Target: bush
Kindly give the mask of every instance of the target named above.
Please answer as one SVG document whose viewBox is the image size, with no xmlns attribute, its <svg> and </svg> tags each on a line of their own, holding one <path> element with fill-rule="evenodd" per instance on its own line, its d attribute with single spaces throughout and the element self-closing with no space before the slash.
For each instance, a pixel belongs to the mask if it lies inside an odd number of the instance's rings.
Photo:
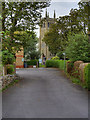
<svg viewBox="0 0 90 120">
<path fill-rule="evenodd" d="M 28 66 L 33 65 L 37 65 L 38 60 L 29 60 L 31 61 L 27 61 L 27 64 Z"/>
<path fill-rule="evenodd" d="M 66 71 L 66 61 L 67 63 L 66 59 L 64 62 L 64 60 L 60 60 L 59 63 L 59 67 L 62 71 L 63 70 L 65 69 Z"/>
<path fill-rule="evenodd" d="M 3 65 L 12 64 L 15 62 L 15 58 L 13 54 L 9 53 L 7 49 L 6 51 L 3 51 L 2 54 L 2 63 Z"/>
<path fill-rule="evenodd" d="M 59 60 L 59 57 L 57 56 L 53 57 L 52 56 L 52 60 Z"/>
<path fill-rule="evenodd" d="M 59 68 L 59 60 L 47 60 L 46 63 L 46 67 L 52 67 Z"/>
<path fill-rule="evenodd" d="M 75 62 L 76 61 L 80 61 L 89 62 L 90 60 L 89 52 L 90 48 L 90 44 L 88 42 L 88 36 L 82 33 L 78 34 L 74 34 L 68 37 L 68 41 L 69 41 L 65 51 L 66 55 L 71 61 Z"/>
<path fill-rule="evenodd" d="M 60 53 L 59 51 L 56 55 L 60 58 L 58 59 L 64 59 L 64 56 L 62 51 Z"/>
<path fill-rule="evenodd" d="M 89 91 L 90 89 L 90 65 L 89 63 L 86 67 L 85 65 L 84 74 L 85 80 Z"/>
<path fill-rule="evenodd" d="M 64 60 L 47 60 L 46 63 L 46 67 L 53 67 L 58 68 L 62 70 L 64 70 L 65 67 L 66 69 L 66 60 L 64 64 Z"/>
<path fill-rule="evenodd" d="M 15 70 L 14 69 L 14 65 L 8 65 L 7 68 L 7 74 L 13 74 Z"/>
</svg>

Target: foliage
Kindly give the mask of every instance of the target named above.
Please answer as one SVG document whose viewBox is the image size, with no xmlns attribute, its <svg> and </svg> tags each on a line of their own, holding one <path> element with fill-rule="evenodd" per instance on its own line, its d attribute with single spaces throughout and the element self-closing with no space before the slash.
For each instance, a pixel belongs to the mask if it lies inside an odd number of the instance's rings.
<svg viewBox="0 0 90 120">
<path fill-rule="evenodd" d="M 16 60 L 15 59 L 14 55 L 10 53 L 7 51 L 3 51 L 2 54 L 2 64 L 5 65 L 10 64 L 14 64 L 12 63 Z"/>
<path fill-rule="evenodd" d="M 45 65 L 41 63 L 39 63 L 39 67 L 45 68 Z"/>
<path fill-rule="evenodd" d="M 61 51 L 56 54 L 59 58 L 60 59 L 64 59 L 63 51 Z"/>
<path fill-rule="evenodd" d="M 47 60 L 46 63 L 46 67 L 53 67 L 58 68 L 62 70 L 64 70 L 66 67 L 66 60 L 64 64 L 64 60 Z"/>
<path fill-rule="evenodd" d="M 80 79 L 74 77 L 69 75 L 68 73 L 67 76 L 74 84 L 77 84 L 83 87 L 83 88 L 87 88 L 87 86 L 84 82 L 83 84 Z"/>
<path fill-rule="evenodd" d="M 52 56 L 52 60 L 59 60 L 59 57 L 57 56 L 53 57 Z"/>
<path fill-rule="evenodd" d="M 81 21 L 83 25 L 83 29 L 85 33 L 87 32 L 86 28 L 88 25 L 88 31 L 90 31 L 90 18 L 89 20 L 90 12 L 90 1 L 88 2 L 84 2 L 86 1 L 82 2 L 84 1 L 81 2 L 81 0 L 78 4 L 79 6 L 79 17 L 80 19 L 79 20 Z"/>
<path fill-rule="evenodd" d="M 59 63 L 59 69 L 67 71 L 66 70 L 66 64 L 67 60 L 63 61 L 65 60 L 60 60 Z"/>
<path fill-rule="evenodd" d="M 90 65 L 89 63 L 86 67 L 85 65 L 84 73 L 85 81 L 88 87 L 88 90 L 90 90 Z"/>
<path fill-rule="evenodd" d="M 14 69 L 14 65 L 10 65 L 8 66 L 7 67 L 7 74 L 13 74 L 15 70 Z"/>
<path fill-rule="evenodd" d="M 39 59 L 40 57 L 40 52 L 38 51 L 33 51 L 30 53 L 30 57 L 33 61 L 33 59 Z"/>
<path fill-rule="evenodd" d="M 38 20 L 41 16 L 41 10 L 44 8 L 48 7 L 50 5 L 50 1 L 44 2 L 9 2 L 9 0 L 6 1 L 8 2 L 2 2 L 2 15 L 3 19 L 2 28 L 4 29 L 3 31 L 7 30 L 6 29 L 12 32 L 16 31 L 19 30 L 17 31 L 28 30 L 26 29 L 30 30 L 34 29 L 35 25 L 38 21 Z"/>
<path fill-rule="evenodd" d="M 67 69 L 66 67 L 67 71 L 66 69 L 67 73 L 69 73 L 71 75 L 74 68 L 74 63 L 71 61 L 67 61 L 66 65 L 67 63 Z"/>
<path fill-rule="evenodd" d="M 69 15 L 59 17 L 55 22 L 55 24 L 51 25 L 50 29 L 49 30 L 45 35 L 43 39 L 43 40 L 47 45 L 49 48 L 50 52 L 54 54 L 55 56 L 58 53 L 62 53 L 60 52 L 64 51 L 68 44 L 68 38 L 69 34 L 73 35 L 74 34 L 78 34 L 78 33 L 83 31 L 86 35 L 87 30 L 86 30 L 88 26 L 88 31 L 90 31 L 90 18 L 89 20 L 90 12 L 90 4 L 89 4 L 90 2 L 79 2 L 78 5 L 79 5 L 79 9 L 71 9 Z M 59 54 L 60 57 L 63 57 L 61 56 L 63 55 Z M 90 40 L 90 37 L 89 38 Z"/>
<path fill-rule="evenodd" d="M 77 9 L 71 9 L 69 15 L 70 15 L 70 19 L 69 24 L 71 33 L 77 33 L 81 31 L 82 31 L 83 27 L 81 23 L 82 21 L 80 19 L 80 11 Z"/>
<path fill-rule="evenodd" d="M 39 59 L 40 55 L 40 52 L 38 51 L 36 51 L 36 45 L 38 41 L 38 38 L 36 37 L 36 33 L 32 31 L 25 31 L 19 32 L 21 31 L 16 31 L 15 34 L 16 39 L 19 40 L 21 45 L 23 46 L 24 50 L 24 56 L 25 60 L 30 59 Z"/>
<path fill-rule="evenodd" d="M 27 64 L 28 66 L 33 65 L 37 65 L 38 60 L 29 60 L 31 61 L 27 61 Z"/>
<path fill-rule="evenodd" d="M 37 42 L 37 40 L 35 32 L 31 31 L 18 31 L 14 32 L 14 37 L 17 41 L 16 42 L 22 46 L 23 46 L 24 49 L 29 49 L 27 50 L 31 49 L 29 50 L 35 50 L 35 46 Z"/>
<path fill-rule="evenodd" d="M 12 40 L 10 35 L 10 31 L 5 31 L 4 33 L 3 31 L 3 35 L 2 38 L 3 36 L 2 47 L 2 51 L 7 51 L 7 49 L 9 53 L 10 51 L 10 53 L 15 54 L 16 52 L 16 51 L 20 50 L 20 45 L 21 47 L 20 43 L 17 44 L 14 40 L 12 44 Z M 18 49 L 17 50 L 17 48 L 18 48 Z"/>
<path fill-rule="evenodd" d="M 69 59 L 74 62 L 75 61 L 82 60 L 80 61 L 89 62 L 90 60 L 89 52 L 90 46 L 90 44 L 88 44 L 88 36 L 82 33 L 78 33 L 80 34 L 74 34 L 69 36 L 69 40 L 68 45 L 65 51 L 66 51 L 66 54 Z"/>
<path fill-rule="evenodd" d="M 56 54 L 58 50 L 59 52 L 60 48 L 60 40 L 58 40 L 59 36 L 58 29 L 56 24 L 55 24 L 51 25 L 51 26 L 48 32 L 46 32 L 46 34 L 44 36 L 43 41 L 48 45 L 49 49 L 52 54 Z"/>
<path fill-rule="evenodd" d="M 40 19 L 41 15 L 42 9 L 48 7 L 50 5 L 50 1 L 44 2 L 9 2 L 9 0 L 5 1 L 7 2 L 2 2 L 2 29 L 5 33 L 3 35 L 3 46 L 2 46 L 4 50 L 8 49 L 9 52 L 15 54 L 16 51 L 19 51 L 22 45 L 25 47 L 27 42 L 25 41 L 28 41 L 29 37 L 29 35 L 23 32 L 22 36 L 20 32 L 18 35 L 13 34 L 16 32 L 19 31 L 21 32 L 22 31 L 34 31 L 35 28 L 36 30 L 36 24 L 38 24 L 38 20 Z"/>
<path fill-rule="evenodd" d="M 46 63 L 46 67 L 52 67 L 59 68 L 59 60 L 47 60 Z"/>
</svg>

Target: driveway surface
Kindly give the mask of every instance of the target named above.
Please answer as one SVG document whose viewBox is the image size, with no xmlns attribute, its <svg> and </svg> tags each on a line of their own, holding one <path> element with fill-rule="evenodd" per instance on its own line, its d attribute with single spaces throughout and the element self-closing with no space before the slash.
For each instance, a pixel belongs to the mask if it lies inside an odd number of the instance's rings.
<svg viewBox="0 0 90 120">
<path fill-rule="evenodd" d="M 2 110 L 3 118 L 88 118 L 88 94 L 86 90 L 74 84 L 69 80 L 63 76 L 62 77 L 62 73 L 57 69 L 45 68 L 36 68 L 32 69 L 18 69 L 17 72 L 22 78 L 18 83 L 13 86 L 9 87 L 8 89 L 3 92 L 3 97 L 2 95 L 3 101 Z"/>
</svg>

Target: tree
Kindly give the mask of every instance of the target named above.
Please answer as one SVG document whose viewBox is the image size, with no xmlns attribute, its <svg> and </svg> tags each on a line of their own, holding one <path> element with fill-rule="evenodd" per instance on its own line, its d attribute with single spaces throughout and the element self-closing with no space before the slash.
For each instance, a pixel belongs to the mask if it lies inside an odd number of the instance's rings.
<svg viewBox="0 0 90 120">
<path fill-rule="evenodd" d="M 39 19 L 41 16 L 42 7 L 43 8 L 48 7 L 50 5 L 50 1 L 46 2 L 12 2 L 6 1 L 8 2 L 2 2 L 2 28 L 5 33 L 4 35 L 3 38 L 3 48 L 4 46 L 4 41 L 6 44 L 5 35 L 6 33 L 7 35 L 7 31 L 9 31 L 8 34 L 8 41 L 9 45 L 8 43 L 8 48 L 11 47 L 11 51 L 9 52 L 12 52 L 12 48 L 16 49 L 14 50 L 19 50 L 20 46 L 20 43 L 16 42 L 18 40 L 20 41 L 20 39 L 17 39 L 16 38 L 14 34 L 15 31 L 33 31 L 35 29 L 35 25 L 37 24 Z M 26 42 L 26 39 L 22 39 L 25 40 Z M 5 49 L 4 47 L 3 49 Z"/>
<path fill-rule="evenodd" d="M 15 62 L 15 58 L 13 54 L 9 53 L 9 51 L 5 50 L 7 51 L 3 51 L 2 54 L 2 64 L 4 65 L 9 64 L 13 64 Z"/>
<path fill-rule="evenodd" d="M 36 45 L 38 41 L 38 38 L 36 37 L 36 34 L 32 31 L 32 32 L 29 32 L 28 30 L 26 35 L 26 38 L 25 39 L 26 39 L 26 42 L 24 43 L 24 41 L 23 41 L 23 48 L 24 48 L 24 57 L 25 57 L 25 59 L 39 59 L 40 54 L 39 51 L 37 51 Z M 27 39 L 26 39 L 27 38 Z"/>
<path fill-rule="evenodd" d="M 79 18 L 80 18 L 79 10 L 75 9 L 71 9 L 69 15 L 63 16 L 58 18 L 56 22 L 55 21 L 55 25 L 54 23 L 49 30 L 45 35 L 43 39 L 43 40 L 47 45 L 49 48 L 50 52 L 55 54 L 58 53 L 59 55 L 62 54 L 66 47 L 68 43 L 68 35 L 71 34 L 75 33 L 76 34 L 79 32 L 83 31 L 83 27 L 81 22 Z"/>
<path fill-rule="evenodd" d="M 88 36 L 83 33 L 78 33 L 80 34 L 76 34 L 70 35 L 68 39 L 69 39 L 68 46 L 66 48 L 65 53 L 66 51 L 66 55 L 71 61 L 75 62 L 73 61 L 81 60 L 85 62 L 90 62 L 90 50 L 89 52 L 90 48 L 90 44 L 88 44 Z"/>
<path fill-rule="evenodd" d="M 69 24 L 71 33 L 72 32 L 77 33 L 81 31 L 82 31 L 83 28 L 82 25 L 81 21 L 82 22 L 80 19 L 80 10 L 75 9 L 71 9 L 69 15 L 70 15 L 70 19 Z"/>
<path fill-rule="evenodd" d="M 82 21 L 84 25 L 84 31 L 86 32 L 85 28 L 86 30 L 86 27 L 88 27 L 88 31 L 89 41 L 90 44 L 90 1 L 86 2 L 85 1 L 83 2 L 80 1 L 78 4 L 79 5 L 80 15 Z"/>
<path fill-rule="evenodd" d="M 30 30 L 34 29 L 35 26 L 38 20 L 38 18 L 42 17 L 41 16 L 41 12 L 42 8 L 48 7 L 50 5 L 50 1 L 46 2 L 4 2 L 6 3 L 2 2 L 2 15 L 3 19 L 2 21 L 4 30 L 6 30 L 6 29 L 11 31 L 12 32 L 16 31 L 19 30 L 17 31 L 28 30 L 26 29 Z"/>
<path fill-rule="evenodd" d="M 59 32 L 57 26 L 57 24 L 53 24 L 50 28 L 49 30 L 45 35 L 43 39 L 44 42 L 48 45 L 49 49 L 52 54 L 56 54 L 57 52 L 60 48 L 60 42 L 58 38 L 59 36 Z"/>
</svg>

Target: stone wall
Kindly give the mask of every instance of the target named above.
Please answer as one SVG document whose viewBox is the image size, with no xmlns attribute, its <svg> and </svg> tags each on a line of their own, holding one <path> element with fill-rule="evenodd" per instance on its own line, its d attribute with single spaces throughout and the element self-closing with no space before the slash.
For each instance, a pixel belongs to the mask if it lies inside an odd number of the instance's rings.
<svg viewBox="0 0 90 120">
<path fill-rule="evenodd" d="M 85 66 L 89 64 L 90 64 L 90 63 L 85 63 L 82 61 L 76 61 L 74 62 L 74 66 L 71 66 L 71 63 L 73 62 L 69 61 L 67 63 L 66 69 L 67 71 L 70 75 L 80 79 L 82 82 L 85 82 L 84 71 Z"/>
<path fill-rule="evenodd" d="M 15 74 L 13 75 L 9 75 L 1 76 L 0 81 L 0 89 L 2 89 L 9 85 L 11 83 L 15 81 L 15 80 L 19 80 L 21 78 Z M 2 86 L 2 87 L 1 88 L 1 86 Z"/>
<path fill-rule="evenodd" d="M 85 82 L 84 70 L 85 66 L 89 64 L 90 63 L 81 63 L 79 66 L 80 79 L 82 82 Z"/>
</svg>

